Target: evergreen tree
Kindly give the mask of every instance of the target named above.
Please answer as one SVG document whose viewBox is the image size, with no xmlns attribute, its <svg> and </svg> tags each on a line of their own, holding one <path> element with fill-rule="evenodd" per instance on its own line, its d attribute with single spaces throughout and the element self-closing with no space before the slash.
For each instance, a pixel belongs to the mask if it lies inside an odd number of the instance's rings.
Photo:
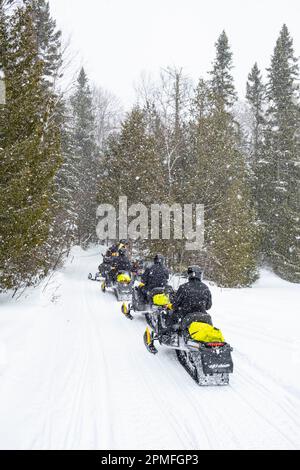
<svg viewBox="0 0 300 470">
<path fill-rule="evenodd" d="M 252 145 L 252 149 L 251 154 L 253 161 L 257 163 L 260 156 L 261 146 L 263 138 L 263 127 L 265 123 L 264 112 L 265 87 L 262 81 L 261 71 L 258 68 L 257 63 L 255 63 L 248 77 L 246 97 L 250 105 L 253 115 Z"/>
<path fill-rule="evenodd" d="M 4 103 L 5 99 L 5 90 L 4 71 L 6 59 L 6 49 L 8 41 L 8 32 L 7 17 L 4 10 L 4 4 L 2 0 L 0 0 L 0 149 L 2 146 L 2 140 L 4 137 L 3 129 L 4 131 L 5 113 Z"/>
<path fill-rule="evenodd" d="M 216 57 L 214 62 L 212 71 L 210 72 L 211 76 L 211 81 L 210 86 L 215 98 L 215 105 L 219 108 L 231 108 L 236 99 L 236 93 L 233 78 L 231 72 L 233 67 L 232 62 L 232 53 L 230 49 L 228 38 L 225 31 L 223 31 L 216 42 Z"/>
<path fill-rule="evenodd" d="M 190 190 L 205 207 L 205 244 L 204 251 L 198 258 L 205 268 L 208 275 L 220 285 L 230 287 L 250 285 L 256 278 L 257 240 L 257 229 L 255 221 L 255 213 L 251 207 L 251 199 L 248 186 L 248 177 L 245 158 L 240 149 L 239 132 L 232 114 L 232 105 L 236 96 L 230 71 L 232 67 L 232 54 L 229 49 L 227 35 L 223 32 L 216 45 L 217 53 L 213 68 L 210 82 L 206 83 L 201 80 L 196 91 L 193 107 L 193 121 L 191 125 L 191 130 L 193 146 L 193 162 L 192 167 L 193 175 L 190 175 Z"/>
<path fill-rule="evenodd" d="M 71 99 L 72 116 L 71 131 L 71 155 L 72 165 L 75 170 L 72 184 L 75 188 L 73 195 L 77 211 L 77 238 L 79 243 L 84 246 L 88 242 L 96 240 L 96 223 L 97 193 L 99 177 L 99 150 L 96 143 L 95 130 L 95 118 L 93 108 L 93 102 L 87 76 L 83 68 L 82 68 L 78 77 L 76 89 Z"/>
<path fill-rule="evenodd" d="M 293 51 L 293 42 L 286 25 L 283 25 L 276 43 L 269 70 L 267 88 L 268 108 L 267 115 L 268 123 L 265 135 L 265 143 L 264 152 L 265 170 L 263 174 L 265 192 L 263 221 L 265 225 L 267 237 L 266 241 L 268 257 L 276 273 L 289 281 L 300 282 L 300 259 L 299 240 L 300 234 L 299 211 L 299 177 L 300 159 L 299 136 L 299 106 L 297 84 L 299 73 L 298 63 Z"/>
<path fill-rule="evenodd" d="M 110 138 L 110 144 L 102 164 L 105 172 L 101 180 L 98 199 L 100 203 L 108 203 L 114 205 L 117 209 L 120 196 L 127 196 L 129 205 L 141 203 L 150 209 L 151 204 L 161 204 L 166 202 L 166 197 L 168 189 L 168 184 L 164 177 L 164 171 L 161 159 L 157 151 L 157 145 L 154 134 L 149 130 L 148 121 L 148 114 L 145 110 L 135 107 L 127 116 L 122 125 L 121 133 Z M 146 242 L 140 244 L 140 248 L 146 250 L 145 253 L 153 252 L 159 249 L 167 255 L 169 243 L 166 241 Z"/>
<path fill-rule="evenodd" d="M 29 0 L 32 10 L 33 25 L 36 35 L 37 45 L 39 57 L 44 63 L 44 76 L 46 84 L 52 88 L 59 75 L 62 63 L 61 42 L 61 31 L 57 29 L 55 20 L 51 16 L 50 11 L 49 2 L 45 0 Z"/>
<path fill-rule="evenodd" d="M 53 189 L 53 178 L 60 162 L 60 145 L 59 130 L 51 118 L 55 103 L 45 92 L 43 84 L 43 61 L 39 60 L 35 33 L 32 20 L 32 10 L 30 4 L 23 7 L 18 7 L 10 20 L 10 27 L 5 55 L 4 71 L 6 87 L 5 124 L 4 128 L 3 147 L 0 151 L 1 168 L 0 181 L 1 194 L 0 205 L 0 284 L 2 288 L 17 287 L 24 283 L 32 283 L 36 276 L 45 274 L 49 268 L 49 253 L 46 247 L 48 238 L 51 215 L 49 203 Z"/>
<path fill-rule="evenodd" d="M 254 210 L 251 206 L 251 197 L 248 186 L 248 176 L 244 158 L 239 149 L 238 135 L 232 123 L 232 119 L 228 113 L 215 111 L 210 114 L 197 120 L 193 127 L 193 133 L 194 147 L 193 152 L 196 162 L 192 165 L 194 176 L 190 176 L 190 189 L 195 198 L 205 206 L 205 247 L 198 260 L 203 265 L 208 276 L 222 286 L 231 287 L 250 285 L 256 278 L 256 268 L 258 236 Z"/>
<path fill-rule="evenodd" d="M 255 63 L 248 77 L 246 97 L 251 109 L 252 115 L 252 123 L 249 161 L 252 172 L 251 178 L 252 194 L 256 207 L 259 219 L 262 220 L 263 216 L 263 207 L 264 187 L 265 183 L 264 174 L 263 148 L 265 125 L 265 113 L 264 109 L 265 101 L 265 96 L 266 90 L 262 80 L 261 74 L 256 63 Z"/>
</svg>

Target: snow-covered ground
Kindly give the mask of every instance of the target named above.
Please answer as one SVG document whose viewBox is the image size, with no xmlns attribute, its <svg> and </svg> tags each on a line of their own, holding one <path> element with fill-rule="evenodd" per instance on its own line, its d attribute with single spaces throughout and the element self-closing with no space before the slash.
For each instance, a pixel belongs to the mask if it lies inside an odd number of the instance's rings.
<svg viewBox="0 0 300 470">
<path fill-rule="evenodd" d="M 120 306 L 111 294 L 102 295 L 99 284 L 87 281 L 87 272 L 94 272 L 100 259 L 99 250 L 95 248 L 85 252 L 76 247 L 64 268 L 38 289 L 28 291 L 17 302 L 0 295 L 0 449 L 268 449 L 300 449 L 300 287 L 283 281 L 267 271 L 262 272 L 261 278 L 252 289 L 220 289 L 212 286 L 214 304 L 212 314 L 215 325 L 221 328 L 227 340 L 234 348 L 235 371 L 228 388 L 199 388 L 177 361 L 174 352 L 161 348 L 157 356 L 151 356 L 145 349 L 142 336 L 145 328 L 144 318 L 138 317 L 131 323 L 120 314 Z"/>
</svg>

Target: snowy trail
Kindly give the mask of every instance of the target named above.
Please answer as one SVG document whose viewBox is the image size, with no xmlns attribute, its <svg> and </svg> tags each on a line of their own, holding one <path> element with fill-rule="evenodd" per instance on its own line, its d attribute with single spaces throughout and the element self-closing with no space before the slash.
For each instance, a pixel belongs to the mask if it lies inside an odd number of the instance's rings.
<svg viewBox="0 0 300 470">
<path fill-rule="evenodd" d="M 161 348 L 157 356 L 151 356 L 145 349 L 142 336 L 145 329 L 144 319 L 137 316 L 133 322 L 126 320 L 120 312 L 120 306 L 111 293 L 102 294 L 99 283 L 87 282 L 87 272 L 94 272 L 98 260 L 94 249 L 87 254 L 78 249 L 73 251 L 74 257 L 52 283 L 60 284 L 58 301 L 53 304 L 43 295 L 30 297 L 17 303 L 3 300 L 0 306 L 0 448 L 39 449 L 295 449 L 300 447 L 300 350 L 297 332 L 300 322 L 295 312 L 299 302 L 300 288 L 266 276 L 266 286 L 260 281 L 253 289 L 231 290 L 212 289 L 215 302 L 212 314 L 216 325 L 222 328 L 228 340 L 234 347 L 235 372 L 231 378 L 231 386 L 224 388 L 199 388 L 176 360 L 174 352 Z M 290 323 L 284 322 L 282 312 L 285 307 L 289 309 Z"/>
</svg>

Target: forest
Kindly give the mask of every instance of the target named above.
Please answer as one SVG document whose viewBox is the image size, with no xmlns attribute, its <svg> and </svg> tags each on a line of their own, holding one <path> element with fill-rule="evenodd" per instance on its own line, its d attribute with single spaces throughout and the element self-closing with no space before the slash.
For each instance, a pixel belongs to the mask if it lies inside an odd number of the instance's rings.
<svg viewBox="0 0 300 470">
<path fill-rule="evenodd" d="M 208 74 L 194 83 L 181 67 L 165 66 L 157 80 L 141 79 L 136 90 L 136 101 L 132 108 L 124 110 L 119 100 L 113 93 L 91 83 L 84 68 L 78 69 L 76 79 L 67 90 L 61 80 L 71 59 L 46 0 L 0 0 L 0 79 L 2 94 L 0 101 L 0 291 L 17 290 L 35 284 L 63 264 L 71 246 L 80 245 L 83 249 L 98 242 L 96 231 L 96 213 L 98 205 L 104 203 L 117 205 L 120 196 L 127 196 L 129 203 L 167 204 L 196 202 L 205 206 L 205 242 L 202 251 L 184 251 L 185 241 L 141 240 L 132 241 L 146 257 L 158 252 L 166 255 L 173 270 L 182 269 L 190 263 L 201 264 L 207 277 L 221 287 L 251 286 L 256 279 L 261 266 L 267 266 L 283 279 L 296 283 L 300 281 L 300 178 L 300 119 L 299 62 L 287 24 L 283 24 L 278 34 L 266 73 L 255 63 L 249 73 L 244 96 L 237 96 L 231 69 L 238 68 L 230 44 L 230 31 L 221 31 L 215 42 L 215 56 Z"/>
</svg>

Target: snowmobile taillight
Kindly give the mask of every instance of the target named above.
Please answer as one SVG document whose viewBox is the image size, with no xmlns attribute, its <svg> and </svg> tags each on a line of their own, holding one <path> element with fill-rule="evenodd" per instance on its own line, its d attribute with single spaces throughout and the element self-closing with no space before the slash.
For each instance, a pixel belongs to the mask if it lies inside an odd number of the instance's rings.
<svg viewBox="0 0 300 470">
<path fill-rule="evenodd" d="M 209 347 L 221 347 L 225 345 L 225 343 L 216 342 L 212 342 L 210 343 L 206 343 L 206 346 Z"/>
</svg>

